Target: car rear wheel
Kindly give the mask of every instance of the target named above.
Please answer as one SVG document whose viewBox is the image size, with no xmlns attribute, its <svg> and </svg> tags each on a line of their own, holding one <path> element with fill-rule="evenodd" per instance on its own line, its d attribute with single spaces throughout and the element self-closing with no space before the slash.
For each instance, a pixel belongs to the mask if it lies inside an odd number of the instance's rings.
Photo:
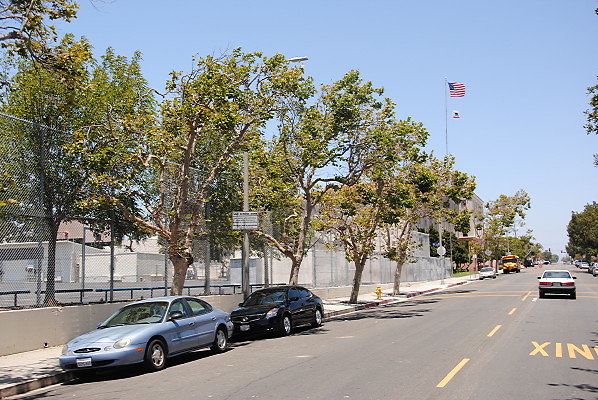
<svg viewBox="0 0 598 400">
<path fill-rule="evenodd" d="M 495 276 L 494 274 L 493 279 L 496 279 L 496 275 Z"/>
<path fill-rule="evenodd" d="M 158 339 L 153 339 L 155 340 L 150 341 L 146 349 L 144 360 L 144 366 L 147 370 L 151 372 L 160 370 L 164 368 L 166 364 L 166 354 L 165 347 L 162 341 Z"/>
<path fill-rule="evenodd" d="M 571 299 L 576 299 L 576 292 L 573 292 L 570 296 Z"/>
<path fill-rule="evenodd" d="M 545 296 L 544 292 L 540 291 L 539 292 L 539 298 L 545 298 Z"/>
<path fill-rule="evenodd" d="M 311 327 L 318 327 L 322 325 L 322 313 L 318 307 L 315 311 L 314 316 L 314 320 L 311 325 L 313 326 Z"/>
<path fill-rule="evenodd" d="M 227 350 L 228 348 L 228 340 L 227 335 L 223 328 L 219 328 L 216 332 L 215 338 L 213 343 L 211 347 L 211 350 L 215 353 L 221 353 Z"/>
</svg>

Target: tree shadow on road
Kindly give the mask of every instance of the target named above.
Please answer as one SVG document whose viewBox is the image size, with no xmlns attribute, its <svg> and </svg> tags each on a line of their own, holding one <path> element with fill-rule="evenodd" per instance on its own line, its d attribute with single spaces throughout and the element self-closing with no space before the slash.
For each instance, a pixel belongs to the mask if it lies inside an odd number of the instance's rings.
<svg viewBox="0 0 598 400">
<path fill-rule="evenodd" d="M 417 301 L 409 301 L 396 304 L 381 305 L 376 307 L 358 311 L 350 314 L 334 317 L 334 320 L 339 321 L 350 321 L 366 319 L 398 319 L 420 317 L 432 310 L 428 308 L 421 308 L 413 309 L 409 307 L 421 306 L 425 304 L 432 304 L 439 301 L 435 299 L 426 300 L 422 299 Z"/>
</svg>

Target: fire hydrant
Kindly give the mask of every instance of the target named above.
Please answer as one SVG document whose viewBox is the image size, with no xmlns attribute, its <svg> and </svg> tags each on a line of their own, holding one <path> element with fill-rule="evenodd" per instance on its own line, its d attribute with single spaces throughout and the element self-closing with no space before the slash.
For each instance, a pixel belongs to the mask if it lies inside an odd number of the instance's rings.
<svg viewBox="0 0 598 400">
<path fill-rule="evenodd" d="M 377 299 L 381 299 L 382 291 L 381 287 L 379 286 L 377 286 L 376 290 L 374 292 L 376 293 L 377 297 Z"/>
</svg>

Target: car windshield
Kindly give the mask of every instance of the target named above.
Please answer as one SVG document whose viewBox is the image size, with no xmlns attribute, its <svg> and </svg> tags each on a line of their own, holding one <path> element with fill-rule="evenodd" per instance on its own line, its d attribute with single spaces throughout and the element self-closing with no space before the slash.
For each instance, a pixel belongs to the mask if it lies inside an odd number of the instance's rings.
<svg viewBox="0 0 598 400">
<path fill-rule="evenodd" d="M 479 271 L 484 272 L 489 272 L 493 271 L 493 268 L 487 267 L 485 268 L 483 268 Z"/>
<path fill-rule="evenodd" d="M 546 271 L 543 276 L 543 278 L 569 278 L 571 277 L 569 273 L 565 271 Z"/>
<path fill-rule="evenodd" d="M 286 294 L 285 290 L 281 289 L 273 289 L 271 290 L 262 290 L 252 293 L 247 299 L 244 303 L 244 306 L 250 306 L 272 304 L 283 304 L 286 300 Z"/>
<path fill-rule="evenodd" d="M 100 326 L 101 328 L 105 328 L 122 325 L 137 324 L 142 324 L 157 323 L 161 321 L 165 313 L 168 306 L 168 302 L 146 302 L 131 305 L 121 308 Z"/>
</svg>

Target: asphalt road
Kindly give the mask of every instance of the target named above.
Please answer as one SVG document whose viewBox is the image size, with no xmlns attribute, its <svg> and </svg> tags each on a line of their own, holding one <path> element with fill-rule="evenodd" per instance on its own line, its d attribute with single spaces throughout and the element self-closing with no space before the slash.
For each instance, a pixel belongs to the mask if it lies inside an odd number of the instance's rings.
<svg viewBox="0 0 598 400">
<path fill-rule="evenodd" d="M 232 350 L 220 355 L 212 355 L 206 350 L 173 359 L 168 369 L 148 375 L 132 369 L 102 374 L 88 382 L 75 382 L 46 388 L 17 398 L 24 399 L 224 399 L 473 399 L 598 399 L 598 279 L 571 266 L 567 266 L 577 277 L 577 301 L 561 296 L 537 299 L 537 278 L 543 269 L 529 269 L 522 272 L 460 286 L 455 289 L 355 313 L 327 322 L 320 328 L 301 330 L 288 337 L 240 341 L 233 343 Z"/>
</svg>

